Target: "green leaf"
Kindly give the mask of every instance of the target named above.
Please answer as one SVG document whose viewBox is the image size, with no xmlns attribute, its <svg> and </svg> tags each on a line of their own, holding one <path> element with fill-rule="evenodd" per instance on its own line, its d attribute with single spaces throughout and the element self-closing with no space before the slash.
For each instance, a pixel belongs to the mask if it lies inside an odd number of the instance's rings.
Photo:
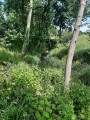
<svg viewBox="0 0 90 120">
<path fill-rule="evenodd" d="M 43 106 L 39 105 L 38 108 L 39 111 L 43 111 Z"/>
<path fill-rule="evenodd" d="M 76 120 L 76 116 L 74 114 L 72 117 L 72 120 Z"/>
<path fill-rule="evenodd" d="M 55 109 L 55 104 L 52 104 L 52 108 Z"/>
<path fill-rule="evenodd" d="M 59 111 L 59 114 L 63 113 L 61 112 L 63 111 Z"/>
<path fill-rule="evenodd" d="M 26 117 L 27 116 L 27 112 L 23 113 L 23 116 Z"/>
<path fill-rule="evenodd" d="M 45 111 L 43 112 L 43 116 L 45 116 L 47 118 L 49 118 L 49 113 Z"/>
<path fill-rule="evenodd" d="M 62 119 L 59 115 L 58 118 L 58 120 L 61 120 Z"/>
<path fill-rule="evenodd" d="M 37 107 L 36 103 L 34 106 L 33 104 L 33 108 L 37 108 Z"/>
<path fill-rule="evenodd" d="M 52 120 L 52 118 L 47 119 L 50 120 Z"/>
<path fill-rule="evenodd" d="M 51 109 L 48 107 L 46 107 L 46 111 L 49 111 L 47 112 L 52 113 L 52 109 Z"/>
<path fill-rule="evenodd" d="M 61 106 L 59 104 L 57 107 L 57 110 L 60 110 L 61 108 Z"/>
<path fill-rule="evenodd" d="M 36 118 L 40 119 L 41 117 L 40 113 L 38 111 L 35 113 L 36 117 Z"/>
<path fill-rule="evenodd" d="M 29 111 L 30 113 L 34 113 L 36 111 L 31 108 L 29 108 Z"/>
<path fill-rule="evenodd" d="M 44 105 L 44 100 L 40 100 L 39 104 L 40 103 L 42 105 Z"/>
<path fill-rule="evenodd" d="M 47 101 L 45 101 L 45 104 L 49 106 L 51 106 L 51 103 Z"/>
</svg>

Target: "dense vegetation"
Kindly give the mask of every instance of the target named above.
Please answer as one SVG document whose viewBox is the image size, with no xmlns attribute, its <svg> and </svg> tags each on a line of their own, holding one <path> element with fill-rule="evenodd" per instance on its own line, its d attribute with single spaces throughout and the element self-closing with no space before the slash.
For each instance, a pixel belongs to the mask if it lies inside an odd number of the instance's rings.
<svg viewBox="0 0 90 120">
<path fill-rule="evenodd" d="M 0 120 L 90 120 L 90 32 L 82 33 L 79 36 L 73 61 L 71 78 L 70 89 L 69 93 L 64 93 L 65 70 L 66 60 L 67 56 L 70 42 L 72 37 L 72 27 L 76 17 L 73 11 L 77 11 L 78 0 L 67 2 L 63 0 L 58 0 L 55 2 L 52 0 L 46 0 L 43 3 L 42 0 L 34 0 L 33 11 L 32 16 L 32 20 L 30 32 L 29 44 L 27 52 L 24 56 L 20 56 L 21 51 L 24 39 L 25 39 L 25 32 L 27 16 L 29 8 L 29 0 L 25 1 L 26 0 L 15 0 L 13 1 L 5 0 L 3 5 L 0 1 Z M 47 61 L 44 62 L 40 60 L 41 54 L 46 49 L 50 50 L 47 56 Z M 87 2 L 87 9 L 86 8 L 83 20 L 90 16 L 87 13 L 88 10 L 89 13 L 88 4 Z M 59 31 L 56 26 L 60 27 Z M 56 2 L 61 2 L 62 4 L 58 3 Z M 60 13 L 57 12 L 60 11 Z"/>
</svg>

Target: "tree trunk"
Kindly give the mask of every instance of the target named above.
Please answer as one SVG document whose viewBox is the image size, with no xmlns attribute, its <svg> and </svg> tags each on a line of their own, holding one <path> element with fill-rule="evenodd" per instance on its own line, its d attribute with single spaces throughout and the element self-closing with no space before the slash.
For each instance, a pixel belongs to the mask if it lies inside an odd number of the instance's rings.
<svg viewBox="0 0 90 120">
<path fill-rule="evenodd" d="M 70 87 L 70 83 L 71 71 L 72 63 L 75 50 L 76 42 L 77 41 L 80 29 L 80 27 L 82 20 L 83 15 L 85 6 L 87 0 L 80 0 L 80 5 L 79 9 L 76 23 L 74 29 L 72 40 L 70 46 L 68 55 L 67 60 L 66 67 L 65 80 L 65 92 L 67 92 L 68 91 Z"/>
<path fill-rule="evenodd" d="M 60 25 L 59 34 L 59 38 L 61 38 L 62 33 L 62 29 Z"/>
<path fill-rule="evenodd" d="M 34 0 L 30 0 L 30 8 L 27 21 L 26 34 L 26 36 L 23 46 L 21 53 L 21 55 L 22 57 L 25 53 L 29 44 L 29 37 L 30 27 L 32 14 L 33 1 Z"/>
<path fill-rule="evenodd" d="M 25 31 L 25 18 L 24 20 L 25 16 L 24 9 L 25 0 L 22 0 L 21 11 L 22 9 L 21 13 L 22 11 L 21 15 L 22 13 L 22 24 L 24 28 L 24 33 Z"/>
</svg>

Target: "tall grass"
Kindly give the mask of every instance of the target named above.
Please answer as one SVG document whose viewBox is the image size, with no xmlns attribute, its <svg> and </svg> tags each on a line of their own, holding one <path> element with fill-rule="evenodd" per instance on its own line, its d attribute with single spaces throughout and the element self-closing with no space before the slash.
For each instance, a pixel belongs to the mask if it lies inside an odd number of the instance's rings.
<svg viewBox="0 0 90 120">
<path fill-rule="evenodd" d="M 19 52 L 15 51 L 11 51 L 8 49 L 1 47 L 0 48 L 0 63 L 2 64 L 4 62 L 8 62 L 16 64 L 21 61 L 24 61 L 29 64 L 38 64 L 40 59 L 39 60 L 39 55 L 37 53 L 30 55 L 31 54 L 27 54 L 23 57 L 21 57 Z"/>
<path fill-rule="evenodd" d="M 0 47 L 0 63 L 4 62 L 17 63 L 18 63 L 20 59 L 19 54 L 18 52 L 13 52 L 8 50 L 10 49 L 7 49 Z"/>
<path fill-rule="evenodd" d="M 80 35 L 77 42 L 76 48 L 76 52 L 78 52 L 82 50 L 85 50 L 90 49 L 90 43 L 89 38 L 90 40 L 89 36 L 84 34 L 85 35 Z"/>
</svg>

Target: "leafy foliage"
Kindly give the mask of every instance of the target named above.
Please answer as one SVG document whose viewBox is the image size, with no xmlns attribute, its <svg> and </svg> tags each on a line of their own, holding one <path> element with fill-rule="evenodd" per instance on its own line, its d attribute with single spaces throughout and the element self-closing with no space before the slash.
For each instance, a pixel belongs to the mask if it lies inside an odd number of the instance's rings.
<svg viewBox="0 0 90 120">
<path fill-rule="evenodd" d="M 12 120 L 13 119 L 18 119 L 22 120 L 23 119 L 43 119 L 41 120 L 48 119 L 52 119 L 50 120 L 57 119 L 71 119 L 75 120 L 76 117 L 75 117 L 73 109 L 73 105 L 71 101 L 70 103 L 71 100 L 67 100 L 71 98 L 61 96 L 56 94 L 61 92 L 60 87 L 61 85 L 62 87 L 62 81 L 59 82 L 60 78 L 59 79 L 60 75 L 62 79 L 62 71 L 59 75 L 60 71 L 55 72 L 54 70 L 50 69 L 43 69 L 42 71 L 38 68 L 35 66 L 30 66 L 27 64 L 23 62 L 18 63 L 20 64 L 14 65 L 8 65 L 8 72 L 7 70 L 7 66 L 1 68 L 2 74 L 0 74 L 0 116 L 1 114 L 0 119 L 4 119 L 8 120 L 8 119 Z M 67 110 L 69 113 L 71 114 L 67 114 Z M 53 96 L 58 95 L 55 97 Z M 59 115 L 60 117 L 60 118 L 58 117 Z M 55 87 L 55 91 L 54 89 Z"/>
<path fill-rule="evenodd" d="M 61 42 L 64 44 L 70 43 L 72 36 L 72 32 L 63 32 L 62 39 L 61 37 Z"/>
<path fill-rule="evenodd" d="M 90 91 L 90 88 L 89 88 L 82 84 L 73 84 L 72 87 L 71 96 L 73 100 L 74 106 L 74 108 L 77 113 L 75 114 L 78 114 L 78 118 L 81 120 L 86 120 L 84 119 L 88 120 L 88 118 L 90 118 L 89 112 L 90 110 L 89 106 L 90 108 L 90 93 L 89 95 Z M 86 111 L 88 112 L 85 112 Z"/>
<path fill-rule="evenodd" d="M 90 116 L 89 114 L 90 110 L 90 104 L 89 87 L 87 87 L 81 83 L 80 82 L 77 84 L 73 83 L 71 89 L 70 95 L 63 95 L 64 81 L 64 70 L 65 58 L 59 59 L 55 56 L 57 56 L 57 52 L 53 54 L 50 53 L 48 58 L 52 57 L 52 56 L 58 60 L 61 66 L 53 66 L 49 63 L 43 63 L 42 62 L 43 66 L 40 66 L 41 63 L 37 64 L 35 61 L 35 63 L 31 62 L 31 58 L 34 58 L 34 55 L 28 55 L 23 57 L 22 61 L 23 60 L 29 63 L 29 64 L 24 63 L 26 62 L 18 62 L 22 60 L 17 57 L 16 59 L 14 59 L 13 58 L 15 53 L 13 52 L 8 51 L 8 55 L 6 49 L 1 48 L 1 54 L 2 65 L 0 65 L 0 119 L 10 120 L 15 119 L 19 120 L 26 119 L 30 120 L 28 119 L 34 120 L 32 119 L 43 120 L 49 119 L 51 120 L 55 119 L 60 120 L 60 119 L 65 120 L 78 120 L 76 119 L 85 120 L 83 119 L 89 120 Z M 74 73 L 76 70 L 78 74 L 78 80 L 80 76 L 81 75 L 85 75 L 83 74 L 87 72 L 85 71 L 89 71 L 89 66 L 88 64 L 85 70 L 85 68 L 86 64 L 81 65 L 80 61 L 76 61 L 73 66 Z M 16 60 L 17 59 L 18 60 L 17 65 L 14 64 Z M 61 51 L 58 52 L 62 51 L 63 48 L 61 48 Z M 4 55 L 3 54 L 2 51 L 4 51 Z M 53 49 L 51 52 L 53 53 Z M 11 60 L 12 58 L 13 60 L 12 62 Z M 36 66 L 34 65 L 32 64 L 36 64 Z M 6 54 L 6 59 L 5 56 L 4 56 Z M 81 72 L 78 71 L 82 70 L 81 71 Z M 37 62 L 37 57 L 36 60 Z M 76 79 L 76 74 L 75 77 Z"/>
<path fill-rule="evenodd" d="M 9 51 L 9 50 L 4 48 L 0 48 L 0 63 L 2 64 L 4 62 L 16 63 L 16 65 L 19 61 L 20 59 L 18 52 L 15 52 L 15 53 L 11 51 Z"/>
<path fill-rule="evenodd" d="M 15 49 L 15 47 L 20 48 L 21 44 L 22 46 L 24 34 L 22 34 L 23 32 L 22 31 L 24 30 L 21 29 L 21 25 L 19 21 L 19 19 L 17 19 L 16 14 L 13 10 L 13 13 L 9 13 L 9 15 L 8 15 L 6 20 L 7 26 L 7 30 L 5 32 L 5 38 L 4 36 L 3 41 L 5 41 L 6 45 L 5 43 L 6 48 L 7 46 L 12 48 Z M 18 28 L 16 27 L 19 26 Z"/>
<path fill-rule="evenodd" d="M 87 67 L 87 68 L 83 70 L 81 75 L 80 76 L 81 81 L 85 84 L 85 85 L 90 86 L 90 67 Z"/>
<path fill-rule="evenodd" d="M 64 78 L 66 58 L 68 53 L 68 47 L 72 36 L 72 32 L 70 32 L 75 21 L 79 1 L 77 0 L 72 1 L 60 0 L 54 1 L 56 0 L 34 0 L 33 10 L 31 24 L 30 36 L 29 41 L 29 45 L 27 50 L 28 54 L 23 57 L 21 57 L 19 52 L 16 52 L 21 50 L 25 35 L 26 23 L 27 15 L 30 7 L 29 0 L 25 1 L 26 0 L 5 0 L 3 5 L 0 1 L 0 46 L 2 45 L 9 48 L 9 49 L 4 48 L 0 47 L 0 120 L 90 120 L 90 94 L 89 96 L 90 89 L 89 87 L 90 83 L 90 53 L 89 36 L 82 33 L 79 37 L 77 44 L 72 71 L 72 82 L 71 87 L 70 94 L 63 94 L 64 84 Z M 43 64 L 40 60 L 40 54 L 44 49 L 49 49 L 50 51 L 47 57 L 47 62 Z M 89 14 L 89 3 L 87 2 L 85 13 L 86 18 Z M 60 32 L 63 34 L 59 37 Z"/>
</svg>

